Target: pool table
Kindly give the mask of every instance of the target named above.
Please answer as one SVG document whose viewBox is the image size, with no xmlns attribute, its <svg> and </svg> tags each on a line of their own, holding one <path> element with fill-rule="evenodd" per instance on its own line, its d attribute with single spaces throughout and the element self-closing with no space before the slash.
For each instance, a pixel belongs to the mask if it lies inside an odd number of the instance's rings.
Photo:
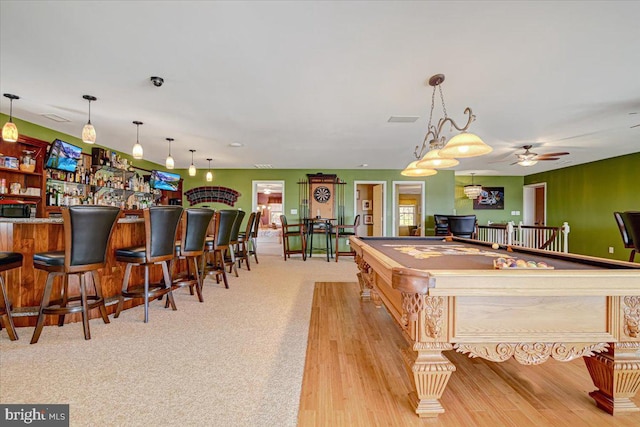
<svg viewBox="0 0 640 427">
<path fill-rule="evenodd" d="M 449 379 L 456 368 L 442 352 L 451 350 L 496 362 L 504 361 L 512 357 L 524 365 L 541 364 L 551 357 L 562 362 L 583 357 L 596 389 L 590 393 L 597 406 L 612 414 L 640 410 L 632 400 L 640 386 L 640 264 L 501 245 L 495 250 L 491 245 L 477 241 L 452 237 L 393 238 L 350 237 L 350 245 L 355 252 L 362 297 L 383 303 L 402 330 L 409 344 L 402 355 L 415 388 L 408 398 L 419 417 L 436 417 L 445 411 L 440 400 Z M 500 267 L 494 261 L 501 258 L 531 261 L 528 268 Z"/>
</svg>

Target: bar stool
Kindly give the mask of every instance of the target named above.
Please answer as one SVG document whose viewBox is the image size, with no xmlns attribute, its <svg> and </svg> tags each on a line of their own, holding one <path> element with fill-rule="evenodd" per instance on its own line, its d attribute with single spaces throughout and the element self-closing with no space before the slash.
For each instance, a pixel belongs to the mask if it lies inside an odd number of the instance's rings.
<svg viewBox="0 0 640 427">
<path fill-rule="evenodd" d="M 11 304 L 9 300 L 3 276 L 0 274 L 0 291 L 2 295 L 2 300 L 4 305 L 0 308 L 0 326 L 6 328 L 10 340 L 18 340 L 18 336 L 13 321 L 11 311 Z M 21 267 L 23 262 L 23 256 L 21 253 L 13 252 L 0 252 L 0 273 L 17 268 Z"/>
<path fill-rule="evenodd" d="M 48 272 L 35 329 L 30 344 L 36 343 L 42 331 L 45 315 L 58 315 L 58 326 L 63 326 L 66 314 L 81 312 L 85 339 L 90 340 L 89 317 L 89 310 L 98 307 L 104 323 L 109 323 L 101 288 L 100 277 L 97 270 L 104 267 L 106 263 L 106 251 L 114 228 L 120 213 L 120 208 L 107 206 L 82 205 L 62 209 L 64 232 L 64 250 L 34 254 L 34 267 Z M 77 275 L 79 280 L 80 296 L 69 297 L 68 284 L 69 275 Z M 60 299 L 50 301 L 54 280 L 58 276 L 63 276 L 63 281 Z M 96 295 L 87 295 L 87 274 L 92 277 Z M 68 305 L 79 300 L 80 304 Z"/>
<path fill-rule="evenodd" d="M 306 260 L 306 235 L 305 226 L 303 223 L 293 224 L 288 224 L 287 220 L 285 215 L 280 215 L 280 219 L 282 228 L 282 237 L 284 260 L 286 261 L 288 257 L 289 259 L 291 254 L 301 254 L 303 259 Z M 291 249 L 289 238 L 296 237 L 300 239 L 301 245 L 301 249 Z"/>
<path fill-rule="evenodd" d="M 262 212 L 258 211 L 255 218 L 254 223 L 249 240 L 250 242 L 249 255 L 253 255 L 255 260 L 256 264 L 259 264 L 257 253 L 257 240 L 261 219 Z"/>
<path fill-rule="evenodd" d="M 182 219 L 182 227 L 181 240 L 176 243 L 176 258 L 186 260 L 187 266 L 187 271 L 183 276 L 177 277 L 173 280 L 173 285 L 177 287 L 189 286 L 191 295 L 194 294 L 193 288 L 195 287 L 199 301 L 203 303 L 202 288 L 202 277 L 199 272 L 203 269 L 205 240 L 208 226 L 214 214 L 213 210 L 206 208 L 191 208 L 185 210 Z M 199 258 L 202 265 L 198 265 Z M 170 302 L 167 300 L 166 305 Z"/>
<path fill-rule="evenodd" d="M 230 210 L 220 210 L 215 213 L 214 222 L 214 232 L 212 238 L 207 237 L 205 245 L 205 249 L 208 260 L 205 266 L 205 270 L 203 274 L 215 274 L 217 283 L 220 283 L 220 277 L 222 277 L 225 288 L 229 288 L 226 272 L 226 268 L 224 258 L 224 252 L 228 249 L 230 240 L 231 232 L 238 211 Z"/>
<path fill-rule="evenodd" d="M 339 239 L 342 237 L 347 239 L 351 236 L 358 236 L 357 232 L 360 220 L 360 215 L 356 215 L 353 225 L 349 224 L 345 224 L 339 225 L 334 226 L 336 239 L 335 261 L 338 262 L 339 256 L 342 255 L 355 256 L 355 252 L 353 250 L 347 251 L 339 251 Z"/>
<path fill-rule="evenodd" d="M 249 251 L 251 235 L 255 221 L 256 217 L 256 213 L 252 212 L 249 216 L 245 228 L 245 232 L 239 232 L 236 246 L 235 253 L 238 263 L 238 268 L 240 268 L 243 261 L 246 261 L 247 270 L 250 271 L 250 262 L 249 260 L 251 255 Z"/>
<path fill-rule="evenodd" d="M 178 226 L 183 210 L 181 206 L 154 206 L 143 210 L 145 229 L 146 242 L 144 246 L 130 247 L 115 250 L 116 260 L 127 264 L 123 280 L 122 290 L 114 317 L 118 318 L 123 308 L 124 298 L 144 298 L 144 322 L 148 323 L 149 300 L 166 294 L 172 309 L 176 310 L 175 303 L 172 292 L 172 282 L 169 270 L 168 262 L 174 258 L 176 235 Z M 132 266 L 144 266 L 144 284 L 129 287 Z M 163 273 L 163 280 L 158 283 L 150 283 L 149 272 L 152 264 L 161 264 Z"/>
<path fill-rule="evenodd" d="M 228 249 L 224 252 L 225 257 L 224 260 L 225 266 L 229 266 L 229 272 L 230 274 L 233 268 L 236 277 L 239 277 L 238 272 L 236 265 L 236 260 L 235 251 L 238 244 L 238 240 L 239 230 L 241 226 L 243 219 L 245 215 L 245 212 L 240 210 L 235 210 L 236 215 L 231 231 L 230 235 Z"/>
</svg>

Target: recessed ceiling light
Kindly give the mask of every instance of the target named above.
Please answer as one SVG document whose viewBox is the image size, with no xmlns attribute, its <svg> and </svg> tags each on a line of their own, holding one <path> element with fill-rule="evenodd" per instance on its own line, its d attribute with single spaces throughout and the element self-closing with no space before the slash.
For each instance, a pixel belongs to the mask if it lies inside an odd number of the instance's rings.
<svg viewBox="0 0 640 427">
<path fill-rule="evenodd" d="M 244 144 L 238 142 L 234 142 L 229 144 L 230 147 L 242 147 Z"/>
<path fill-rule="evenodd" d="M 411 123 L 416 122 L 419 118 L 419 116 L 391 116 L 388 120 L 388 122 L 401 123 Z"/>
</svg>

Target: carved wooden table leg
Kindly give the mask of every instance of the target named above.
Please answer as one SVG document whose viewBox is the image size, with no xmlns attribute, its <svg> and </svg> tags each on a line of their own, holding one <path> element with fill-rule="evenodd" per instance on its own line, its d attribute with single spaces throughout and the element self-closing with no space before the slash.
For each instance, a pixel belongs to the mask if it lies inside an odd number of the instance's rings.
<svg viewBox="0 0 640 427">
<path fill-rule="evenodd" d="M 452 345 L 448 343 L 416 343 L 411 347 L 407 348 L 403 353 L 404 360 L 409 374 L 413 381 L 415 391 L 409 394 L 410 403 L 419 417 L 436 417 L 445 411 L 439 400 L 442 396 L 451 375 L 457 368 L 443 355 L 442 351 L 452 350 Z"/>
<path fill-rule="evenodd" d="M 373 285 L 371 282 L 372 278 L 371 276 L 372 272 L 371 267 L 363 260 L 361 256 L 357 255 L 354 258 L 357 265 L 360 271 L 357 275 L 359 283 L 361 290 L 360 296 L 362 300 L 366 301 L 370 300 L 371 292 Z"/>
<path fill-rule="evenodd" d="M 585 363 L 593 381 L 598 390 L 588 393 L 596 402 L 597 406 L 611 414 L 640 411 L 631 399 L 640 388 L 640 342 L 626 342 L 624 343 L 611 343 L 607 352 L 584 358 Z"/>
</svg>

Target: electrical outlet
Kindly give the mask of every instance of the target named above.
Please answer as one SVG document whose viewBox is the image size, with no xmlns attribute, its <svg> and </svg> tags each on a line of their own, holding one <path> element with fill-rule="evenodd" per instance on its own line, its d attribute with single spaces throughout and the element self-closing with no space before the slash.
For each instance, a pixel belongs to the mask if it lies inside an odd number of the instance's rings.
<svg viewBox="0 0 640 427">
<path fill-rule="evenodd" d="M 609 254 L 613 254 L 614 252 L 614 247 L 608 247 L 608 250 Z"/>
<path fill-rule="evenodd" d="M 350 244 L 350 240 L 347 240 L 346 243 L 347 246 L 351 245 Z"/>
</svg>

